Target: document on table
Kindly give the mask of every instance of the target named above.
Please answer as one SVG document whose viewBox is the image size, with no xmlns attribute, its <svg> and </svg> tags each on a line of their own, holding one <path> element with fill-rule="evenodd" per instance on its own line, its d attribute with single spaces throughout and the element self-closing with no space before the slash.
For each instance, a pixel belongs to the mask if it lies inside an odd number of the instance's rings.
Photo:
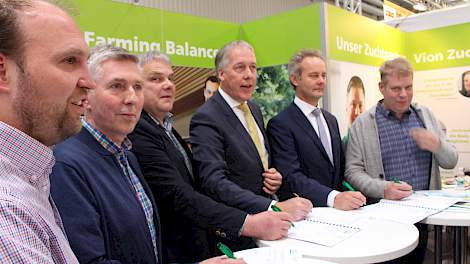
<svg viewBox="0 0 470 264">
<path fill-rule="evenodd" d="M 414 224 L 424 219 L 429 216 L 439 212 L 449 207 L 459 201 L 461 199 L 456 198 L 433 196 L 428 196 L 420 194 L 413 194 L 413 195 L 398 201 L 393 200 L 381 199 L 379 203 L 362 207 L 358 211 L 378 218 L 382 218 L 408 224 Z"/>
<path fill-rule="evenodd" d="M 375 221 L 375 217 L 349 211 L 343 211 L 330 208 L 313 208 L 312 211 L 306 219 L 295 223 L 295 227 L 293 227 L 289 230 L 288 237 L 294 239 L 310 242 L 331 247 L 350 237 L 361 230 L 363 228 L 367 227 L 371 222 Z"/>
<path fill-rule="evenodd" d="M 260 247 L 262 248 L 257 248 L 240 251 L 233 253 L 238 258 L 243 258 L 246 263 L 251 264 L 331 264 L 332 262 L 316 259 L 302 254 L 298 250 L 292 249 L 273 247 Z"/>
</svg>

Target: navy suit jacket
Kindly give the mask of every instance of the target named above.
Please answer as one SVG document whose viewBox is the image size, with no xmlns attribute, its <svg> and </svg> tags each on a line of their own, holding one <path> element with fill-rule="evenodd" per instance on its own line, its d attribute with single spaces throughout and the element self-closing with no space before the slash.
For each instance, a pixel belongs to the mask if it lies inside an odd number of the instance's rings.
<svg viewBox="0 0 470 264">
<path fill-rule="evenodd" d="M 54 151 L 56 162 L 51 175 L 51 193 L 61 215 L 69 242 L 80 263 L 140 263 L 145 264 L 156 263 L 154 251 L 150 233 L 144 212 L 128 179 L 122 171 L 119 164 L 112 154 L 101 146 L 87 130 L 82 128 L 81 132 L 62 143 L 55 146 Z M 162 264 L 159 220 L 156 205 L 150 191 L 142 176 L 137 160 L 133 154 L 129 152 L 128 161 L 133 171 L 138 176 L 143 187 L 152 202 L 154 213 L 154 223 L 157 233 L 157 239 L 159 262 Z"/>
<path fill-rule="evenodd" d="M 157 200 L 162 222 L 162 237 L 165 262 L 186 263 L 195 262 L 215 255 L 215 244 L 212 239 L 214 234 L 220 238 L 237 238 L 247 214 L 240 210 L 228 207 L 199 192 L 200 188 L 197 167 L 193 167 L 194 180 L 185 164 L 183 156 L 173 143 L 163 128 L 155 123 L 144 110 L 134 131 L 129 136 L 133 144 L 132 150 L 136 155 L 140 163 L 145 178 Z M 190 160 L 192 161 L 192 153 L 174 128 L 173 133 L 184 149 Z M 207 234 L 204 228 L 210 232 L 211 238 L 207 238 Z"/>
<path fill-rule="evenodd" d="M 263 185 L 263 165 L 255 146 L 248 133 L 233 111 L 218 92 L 196 111 L 190 123 L 190 137 L 195 162 L 199 168 L 202 187 L 207 194 L 217 201 L 232 207 L 238 208 L 250 214 L 266 211 L 272 201 L 262 189 Z M 247 102 L 260 129 L 264 135 L 263 119 L 259 109 L 253 102 Z M 253 246 L 247 243 L 237 249 Z M 269 148 L 265 137 L 266 148 L 269 154 Z"/>
<path fill-rule="evenodd" d="M 293 103 L 276 116 L 269 121 L 267 129 L 270 144 L 272 148 L 272 153 L 273 165 L 280 171 L 283 176 L 283 185 L 280 191 L 280 195 L 282 199 L 290 198 L 294 192 L 303 197 L 311 200 L 314 206 L 327 206 L 327 198 L 332 189 L 341 190 L 340 184 L 344 176 L 344 166 L 345 162 L 339 130 L 336 118 L 326 110 L 321 109 L 327 123 L 331 138 L 334 164 L 331 163 L 320 139 L 311 124 L 298 106 Z"/>
</svg>

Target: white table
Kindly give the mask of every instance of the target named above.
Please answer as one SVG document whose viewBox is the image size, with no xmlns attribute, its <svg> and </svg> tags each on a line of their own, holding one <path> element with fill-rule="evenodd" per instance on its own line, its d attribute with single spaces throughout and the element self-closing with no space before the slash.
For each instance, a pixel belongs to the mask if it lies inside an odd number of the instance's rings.
<svg viewBox="0 0 470 264">
<path fill-rule="evenodd" d="M 386 261 L 400 257 L 410 252 L 418 245 L 419 233 L 417 229 L 414 225 L 409 225 L 387 220 L 378 219 L 368 227 L 363 229 L 349 238 L 332 247 L 328 247 L 312 243 L 287 238 L 276 241 L 267 241 L 261 240 L 257 241 L 258 246 L 263 247 L 267 246 L 280 248 L 297 250 L 304 255 L 333 262 L 353 264 L 356 263 L 373 263 Z M 332 208 L 325 208 L 326 211 Z"/>
<path fill-rule="evenodd" d="M 454 228 L 454 263 L 465 263 L 466 257 L 466 249 L 465 251 L 466 243 L 465 231 L 470 225 L 470 209 L 462 209 L 459 213 L 458 208 L 453 209 L 452 207 L 434 215 L 428 217 L 420 222 L 429 225 L 434 225 L 435 235 L 435 263 L 442 263 L 442 226 L 450 226 Z"/>
<path fill-rule="evenodd" d="M 334 262 L 316 259 L 304 256 L 299 252 L 295 250 L 283 248 L 261 247 L 263 248 L 256 248 L 240 251 L 234 253 L 237 258 L 243 258 L 246 263 L 250 264 L 334 264 Z"/>
</svg>

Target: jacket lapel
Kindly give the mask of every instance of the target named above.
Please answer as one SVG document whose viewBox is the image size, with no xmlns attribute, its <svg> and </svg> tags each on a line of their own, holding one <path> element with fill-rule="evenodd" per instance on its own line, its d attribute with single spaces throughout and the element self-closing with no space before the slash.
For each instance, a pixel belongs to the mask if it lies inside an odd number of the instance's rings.
<svg viewBox="0 0 470 264">
<path fill-rule="evenodd" d="M 294 122 L 307 134 L 309 139 L 313 141 L 314 145 L 319 149 L 325 159 L 329 161 L 329 159 L 328 155 L 325 150 L 322 143 L 315 130 L 312 126 L 310 122 L 304 114 L 300 109 L 295 103 L 292 103 L 290 107 L 290 112 L 292 113 Z"/>
<path fill-rule="evenodd" d="M 255 145 L 246 129 L 245 128 L 234 112 L 228 104 L 222 97 L 218 92 L 213 96 L 215 101 L 222 111 L 226 117 L 225 120 L 233 129 L 237 135 L 241 138 L 244 143 L 246 149 L 251 152 L 251 156 L 256 156 L 262 166 L 262 162 Z M 256 119 L 255 117 L 255 121 L 258 122 Z M 251 111 L 251 106 L 250 109 Z"/>
</svg>

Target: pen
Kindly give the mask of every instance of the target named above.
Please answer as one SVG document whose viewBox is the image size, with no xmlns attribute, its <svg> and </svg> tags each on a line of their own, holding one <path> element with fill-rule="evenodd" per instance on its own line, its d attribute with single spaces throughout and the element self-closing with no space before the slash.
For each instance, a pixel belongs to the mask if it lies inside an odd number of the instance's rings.
<svg viewBox="0 0 470 264">
<path fill-rule="evenodd" d="M 301 197 L 296 193 L 294 191 L 293 195 L 296 197 Z"/>
<path fill-rule="evenodd" d="M 392 179 L 394 183 L 400 184 L 401 182 L 401 181 L 395 178 Z"/>
<path fill-rule="evenodd" d="M 227 246 L 220 242 L 217 243 L 217 248 L 224 254 L 229 258 L 232 259 L 236 259 L 236 258 L 233 253 Z"/>
<path fill-rule="evenodd" d="M 273 204 L 271 207 L 274 212 L 281 212 L 282 210 L 280 208 Z M 291 226 L 294 227 L 295 227 L 294 223 L 291 222 Z"/>
<path fill-rule="evenodd" d="M 344 186 L 350 191 L 351 191 L 355 192 L 356 190 L 346 181 L 344 181 L 342 182 L 343 186 Z M 361 206 L 365 206 L 367 204 L 365 203 Z"/>
<path fill-rule="evenodd" d="M 345 186 L 348 190 L 352 191 L 356 191 L 348 182 L 344 181 L 343 182 L 343 186 Z"/>
</svg>

